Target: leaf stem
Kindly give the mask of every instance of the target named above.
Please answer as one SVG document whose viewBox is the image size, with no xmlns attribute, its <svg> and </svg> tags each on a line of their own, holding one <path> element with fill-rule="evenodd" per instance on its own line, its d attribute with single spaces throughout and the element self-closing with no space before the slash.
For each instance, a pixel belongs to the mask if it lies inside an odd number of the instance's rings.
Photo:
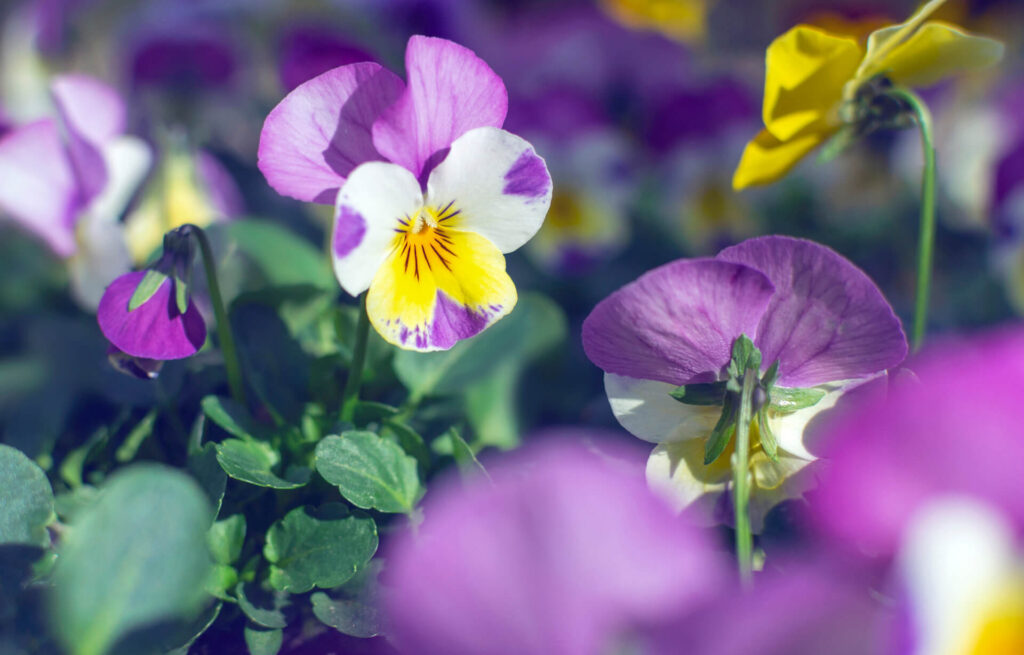
<svg viewBox="0 0 1024 655">
<path fill-rule="evenodd" d="M 369 329 L 369 321 L 366 306 L 366 293 L 360 297 L 360 312 L 356 329 L 356 340 L 353 348 L 352 359 L 343 394 L 341 417 L 342 421 L 353 421 L 355 408 L 359 398 L 359 394 L 365 361 Z"/>
<path fill-rule="evenodd" d="M 218 340 L 224 359 L 226 373 L 231 394 L 234 400 L 242 405 L 246 404 L 244 384 L 235 343 L 220 289 L 216 271 L 216 266 L 211 247 L 208 239 L 203 229 L 192 224 L 190 231 L 196 238 L 199 245 L 211 301 L 216 319 Z"/>
<path fill-rule="evenodd" d="M 745 585 L 750 585 L 752 573 L 752 538 L 748 507 L 750 491 L 749 486 L 750 429 L 752 419 L 753 390 L 757 380 L 757 371 L 749 367 L 744 373 L 736 431 L 736 447 L 733 461 L 734 519 L 736 535 L 736 551 L 741 582 Z"/>
<path fill-rule="evenodd" d="M 890 95 L 906 103 L 912 110 L 920 132 L 924 159 L 921 189 L 921 202 L 919 236 L 917 255 L 917 274 L 915 308 L 911 342 L 913 352 L 919 350 L 924 340 L 926 330 L 933 265 L 936 224 L 935 210 L 936 156 L 933 139 L 932 118 L 929 110 L 921 98 L 911 90 L 902 88 L 895 88 L 889 91 Z"/>
</svg>

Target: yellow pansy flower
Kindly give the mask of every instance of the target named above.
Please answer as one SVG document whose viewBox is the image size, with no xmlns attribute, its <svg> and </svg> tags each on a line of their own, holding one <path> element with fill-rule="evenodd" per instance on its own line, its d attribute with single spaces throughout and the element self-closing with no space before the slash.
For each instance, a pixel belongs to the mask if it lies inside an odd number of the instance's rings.
<svg viewBox="0 0 1024 655">
<path fill-rule="evenodd" d="M 773 183 L 785 175 L 806 155 L 834 135 L 845 124 L 856 124 L 862 117 L 857 107 L 870 102 L 878 89 L 887 86 L 873 83 L 881 78 L 894 85 L 908 87 L 928 86 L 956 73 L 992 65 L 1002 57 L 1003 45 L 995 40 L 966 33 L 954 25 L 928 19 L 946 0 L 930 0 L 904 23 L 874 30 L 863 43 L 852 37 L 833 33 L 807 25 L 798 25 L 773 41 L 766 53 L 766 75 L 763 112 L 765 128 L 747 145 L 733 178 L 733 187 L 738 190 L 754 185 Z"/>
<path fill-rule="evenodd" d="M 652 29 L 674 39 L 688 43 L 701 41 L 705 38 L 708 8 L 711 0 L 602 0 L 603 7 L 617 21 L 629 27 L 637 29 Z"/>
</svg>

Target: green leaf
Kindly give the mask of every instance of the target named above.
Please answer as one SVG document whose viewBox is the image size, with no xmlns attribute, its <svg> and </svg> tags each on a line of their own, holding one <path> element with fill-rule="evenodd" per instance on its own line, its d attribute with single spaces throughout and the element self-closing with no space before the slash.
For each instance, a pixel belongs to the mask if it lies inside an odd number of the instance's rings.
<svg viewBox="0 0 1024 655">
<path fill-rule="evenodd" d="M 507 316 L 476 336 L 458 343 L 448 351 L 425 353 L 404 350 L 397 353 L 394 359 L 395 373 L 415 398 L 460 392 L 487 376 L 497 367 L 508 361 L 518 362 L 537 355 L 562 339 L 566 331 L 566 321 L 563 313 L 551 300 L 542 296 L 529 294 L 522 297 L 517 307 Z"/>
<path fill-rule="evenodd" d="M 215 562 L 228 565 L 235 563 L 241 552 L 246 533 L 246 520 L 244 514 L 235 514 L 227 518 L 216 521 L 211 527 L 207 535 L 207 541 L 212 556 Z"/>
<path fill-rule="evenodd" d="M 286 627 L 288 621 L 285 612 L 291 605 L 291 597 L 289 593 L 278 591 L 268 591 L 257 584 L 252 582 L 239 584 L 236 588 L 236 596 L 240 608 L 251 621 L 263 627 L 277 629 Z"/>
<path fill-rule="evenodd" d="M 431 462 L 430 452 L 422 436 L 406 424 L 396 420 L 385 420 L 381 430 L 382 437 L 393 441 L 399 445 L 405 453 L 413 457 L 417 462 L 420 472 L 424 474 L 429 470 Z"/>
<path fill-rule="evenodd" d="M 53 614 L 58 633 L 70 653 L 77 655 L 101 655 L 118 639 L 146 626 L 192 619 L 201 608 L 211 564 L 205 538 L 212 519 L 208 500 L 194 480 L 183 473 L 163 466 L 142 464 L 128 467 L 110 477 L 96 503 L 82 511 L 63 538 L 53 579 Z"/>
<path fill-rule="evenodd" d="M 211 570 L 211 573 L 205 587 L 208 593 L 217 598 L 223 600 L 233 600 L 228 594 L 228 590 L 234 588 L 238 581 L 238 574 L 236 569 L 229 565 L 221 564 L 215 564 Z"/>
<path fill-rule="evenodd" d="M 213 508 L 215 516 L 219 513 L 226 488 L 227 477 L 218 460 L 216 444 L 208 443 L 195 452 L 188 455 L 187 469 L 206 494 Z"/>
<path fill-rule="evenodd" d="M 208 395 L 202 399 L 201 404 L 204 415 L 211 421 L 233 436 L 245 439 L 263 438 L 265 430 L 254 421 L 246 408 L 232 399 L 213 395 Z"/>
<path fill-rule="evenodd" d="M 476 457 L 472 450 L 462 437 L 458 429 L 453 425 L 440 438 L 445 438 L 450 442 L 452 454 L 461 475 L 465 478 L 473 477 L 481 475 L 489 477 L 486 471 Z"/>
<path fill-rule="evenodd" d="M 168 276 L 160 271 L 150 269 L 146 273 L 136 288 L 130 300 L 128 308 L 129 312 L 133 311 L 153 297 L 163 283 L 168 280 Z"/>
<path fill-rule="evenodd" d="M 247 625 L 244 629 L 244 637 L 247 648 L 250 655 L 276 655 L 279 651 L 283 642 L 283 634 L 282 630 L 278 629 L 269 630 Z"/>
<path fill-rule="evenodd" d="M 355 405 L 353 422 L 358 426 L 363 426 L 369 423 L 380 421 L 394 416 L 399 413 L 399 409 L 390 405 L 379 402 L 360 400 Z"/>
<path fill-rule="evenodd" d="M 256 219 L 247 219 L 227 222 L 221 226 L 236 244 L 243 255 L 257 267 L 264 277 L 268 286 L 274 287 L 300 285 L 309 285 L 333 292 L 337 290 L 337 283 L 329 265 L 329 260 L 319 248 L 277 223 Z"/>
<path fill-rule="evenodd" d="M 520 440 L 519 419 L 516 404 L 519 380 L 522 372 L 521 362 L 510 361 L 494 370 L 490 375 L 469 387 L 465 394 L 466 400 L 465 415 L 475 437 L 477 443 L 506 450 L 516 447 Z"/>
<path fill-rule="evenodd" d="M 275 589 L 297 593 L 309 591 L 314 587 L 329 588 L 343 584 L 365 565 L 376 551 L 378 544 L 377 528 L 373 520 L 364 514 L 350 511 L 341 503 L 328 503 L 317 510 L 307 506 L 294 509 L 281 520 L 273 524 L 267 534 L 263 557 L 272 564 L 268 580 Z"/>
<path fill-rule="evenodd" d="M 678 387 L 669 393 L 675 399 L 685 404 L 707 406 L 724 405 L 727 382 L 716 382 L 714 383 L 703 383 L 684 385 Z"/>
<path fill-rule="evenodd" d="M 359 638 L 370 638 L 382 633 L 382 618 L 379 611 L 379 587 L 377 579 L 382 567 L 379 559 L 372 561 L 350 580 L 343 585 L 326 592 L 315 592 L 310 598 L 314 615 L 323 623 L 342 633 Z"/>
<path fill-rule="evenodd" d="M 124 463 L 130 461 L 134 458 L 143 442 L 152 435 L 158 411 L 155 407 L 147 413 L 132 429 L 122 443 L 115 452 L 115 458 L 117 462 Z"/>
<path fill-rule="evenodd" d="M 777 445 L 777 440 L 771 429 L 767 415 L 767 407 L 762 407 L 756 417 L 759 429 L 759 439 L 763 449 L 767 456 L 774 462 L 778 462 Z"/>
<path fill-rule="evenodd" d="M 290 334 L 285 324 L 272 308 L 253 302 L 243 302 L 239 300 L 232 304 L 230 320 L 236 339 L 242 367 L 246 375 L 246 380 L 280 423 L 299 424 L 308 395 L 308 384 L 311 366 L 310 358 Z"/>
<path fill-rule="evenodd" d="M 722 414 L 705 445 L 705 453 L 704 464 L 709 465 L 719 457 L 726 448 L 736 429 L 736 400 L 734 395 L 727 395 L 724 404 Z"/>
<path fill-rule="evenodd" d="M 336 485 L 347 500 L 358 507 L 392 513 L 410 513 L 423 493 L 418 473 L 416 460 L 408 455 L 398 445 L 371 432 L 359 431 L 348 431 L 339 436 L 328 436 L 319 443 L 316 450 L 316 470 L 330 483 Z"/>
<path fill-rule="evenodd" d="M 19 450 L 0 443 L 0 544 L 24 544 L 44 547 L 50 545 L 46 527 L 54 517 L 54 499 L 51 486 L 43 470 Z"/>
<path fill-rule="evenodd" d="M 309 481 L 310 471 L 304 467 L 292 467 L 287 470 L 284 479 L 273 472 L 273 468 L 279 463 L 280 457 L 274 449 L 265 443 L 245 441 L 238 439 L 228 439 L 216 445 L 217 461 L 228 477 L 258 486 L 279 489 L 293 489 L 303 486 Z"/>
<path fill-rule="evenodd" d="M 826 394 L 825 389 L 815 388 L 788 388 L 775 386 L 770 393 L 771 409 L 781 413 L 790 413 L 816 405 Z"/>
<path fill-rule="evenodd" d="M 223 606 L 222 601 L 209 604 L 194 620 L 180 624 L 177 630 L 159 643 L 156 650 L 171 655 L 187 655 L 189 647 L 200 636 L 216 621 Z"/>
</svg>

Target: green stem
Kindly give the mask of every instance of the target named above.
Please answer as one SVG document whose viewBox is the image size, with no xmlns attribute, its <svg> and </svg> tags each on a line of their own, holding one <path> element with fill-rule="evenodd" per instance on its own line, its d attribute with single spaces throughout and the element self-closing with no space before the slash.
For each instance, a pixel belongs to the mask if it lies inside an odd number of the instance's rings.
<svg viewBox="0 0 1024 655">
<path fill-rule="evenodd" d="M 745 585 L 749 585 L 752 577 L 752 538 L 748 508 L 750 491 L 749 486 L 750 430 L 752 418 L 752 399 L 754 387 L 757 381 L 756 370 L 748 369 L 744 375 L 736 431 L 736 446 L 733 463 L 734 517 L 736 536 L 736 551 L 741 582 Z"/>
<path fill-rule="evenodd" d="M 366 306 L 366 298 L 364 293 L 359 300 L 360 310 L 356 331 L 356 339 L 353 349 L 352 359 L 347 380 L 343 393 L 342 410 L 341 417 L 342 421 L 353 421 L 355 408 L 358 401 L 365 360 L 369 329 L 369 321 Z"/>
<path fill-rule="evenodd" d="M 218 341 L 223 355 L 228 382 L 233 399 L 242 405 L 246 404 L 244 385 L 238 358 L 236 346 L 225 308 L 218 281 L 215 262 L 209 241 L 204 231 L 193 224 L 191 232 L 196 238 L 199 245 L 209 291 L 217 326 Z"/>
<path fill-rule="evenodd" d="M 917 258 L 917 275 L 915 309 L 911 341 L 913 351 L 919 350 L 923 342 L 926 330 L 933 265 L 936 224 L 935 209 L 936 163 L 931 114 L 923 100 L 909 89 L 896 88 L 888 92 L 894 97 L 906 103 L 912 110 L 921 135 L 924 164 L 921 189 L 921 205 L 919 235 Z"/>
</svg>

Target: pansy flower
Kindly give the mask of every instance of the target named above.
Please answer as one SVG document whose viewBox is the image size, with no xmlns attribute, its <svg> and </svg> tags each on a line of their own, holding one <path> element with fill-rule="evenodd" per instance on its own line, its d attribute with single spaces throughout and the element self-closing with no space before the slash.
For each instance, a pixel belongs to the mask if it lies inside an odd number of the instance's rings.
<svg viewBox="0 0 1024 655">
<path fill-rule="evenodd" d="M 124 103 L 113 89 L 95 79 L 78 75 L 57 77 L 50 86 L 56 115 L 16 127 L 0 139 L 0 212 L 45 241 L 54 254 L 68 262 L 73 294 L 86 307 L 95 307 L 105 286 L 114 278 L 131 267 L 118 220 L 150 165 L 152 156 L 147 145 L 137 138 L 125 135 L 126 111 Z"/>
<path fill-rule="evenodd" d="M 798 25 L 774 40 L 767 50 L 763 117 L 765 128 L 747 145 L 733 178 L 733 188 L 740 189 L 753 185 L 772 183 L 785 175 L 807 154 L 832 137 L 846 124 L 858 126 L 861 131 L 873 129 L 872 121 L 879 108 L 872 104 L 887 86 L 925 87 L 957 73 L 992 65 L 1002 56 L 1003 46 L 998 41 L 965 33 L 955 26 L 928 19 L 946 0 L 930 0 L 904 23 L 881 28 L 871 33 L 864 44 L 850 36 L 832 33 L 807 25 Z"/>
<path fill-rule="evenodd" d="M 890 589 L 900 613 L 892 628 L 901 652 L 916 655 L 954 653 L 1024 653 L 1024 499 L 1020 472 L 1024 454 L 1020 391 L 1024 383 L 1024 332 L 1017 325 L 979 338 L 938 342 L 911 364 L 918 379 L 911 383 L 894 385 L 886 397 L 856 405 L 830 428 L 824 453 L 831 461 L 810 510 L 818 525 L 838 543 L 890 568 Z"/>
<path fill-rule="evenodd" d="M 898 319 L 876 286 L 862 271 L 828 248 L 805 240 L 773 236 L 752 239 L 724 250 L 715 258 L 678 260 L 648 272 L 599 303 L 583 324 L 583 345 L 590 360 L 605 371 L 605 386 L 615 418 L 635 436 L 657 444 L 648 461 L 648 483 L 671 496 L 679 509 L 706 495 L 725 491 L 730 474 L 728 451 L 706 464 L 706 443 L 724 413 L 720 402 L 681 401 L 672 395 L 685 385 L 711 385 L 725 380 L 734 342 L 746 335 L 761 352 L 762 369 L 772 369 L 777 361 L 775 388 L 761 420 L 751 423 L 752 472 L 751 521 L 756 531 L 770 505 L 802 488 L 782 485 L 814 457 L 803 440 L 805 428 L 816 414 L 834 405 L 844 391 L 903 361 L 908 347 Z"/>
<path fill-rule="evenodd" d="M 502 129 L 508 97 L 501 79 L 470 50 L 442 39 L 413 36 L 406 49 L 407 84 L 377 64 L 368 62 L 341 66 L 304 83 L 289 94 L 268 116 L 260 139 L 259 166 L 270 184 L 279 192 L 306 201 L 336 204 L 332 249 L 335 273 L 342 287 L 353 296 L 368 290 L 366 308 L 372 325 L 387 341 L 404 348 L 425 351 L 451 348 L 458 340 L 473 336 L 508 313 L 516 303 L 516 289 L 505 271 L 504 253 L 518 249 L 538 231 L 551 201 L 551 181 L 544 162 L 526 141 Z"/>
<path fill-rule="evenodd" d="M 464 485 L 454 480 L 432 492 L 424 506 L 424 521 L 417 533 L 406 532 L 397 536 L 388 553 L 387 586 L 384 607 L 395 643 L 403 653 L 459 655 L 522 655 L 555 653 L 574 655 L 613 652 L 632 642 L 633 631 L 647 623 L 663 622 L 689 612 L 729 584 L 724 562 L 703 533 L 674 517 L 670 509 L 644 487 L 640 462 L 615 448 L 582 445 L 562 437 L 511 455 L 488 468 L 490 479 L 480 476 Z"/>
</svg>

